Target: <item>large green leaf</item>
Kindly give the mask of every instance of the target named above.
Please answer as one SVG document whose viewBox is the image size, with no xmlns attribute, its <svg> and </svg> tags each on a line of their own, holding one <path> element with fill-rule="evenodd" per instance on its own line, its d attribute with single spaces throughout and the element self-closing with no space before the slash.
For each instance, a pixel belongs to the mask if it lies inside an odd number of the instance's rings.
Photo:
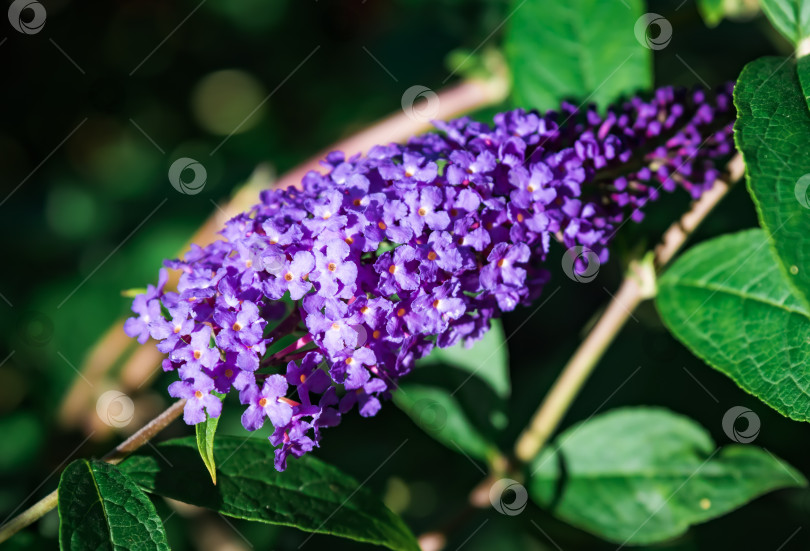
<svg viewBox="0 0 810 551">
<path fill-rule="evenodd" d="M 572 0 L 559 2 L 544 0 L 512 0 L 513 9 L 505 41 L 505 51 L 513 78 L 513 99 L 516 104 L 527 108 L 556 109 L 561 99 L 588 100 L 603 106 L 614 101 L 620 96 L 651 87 L 651 50 L 641 44 L 647 40 L 648 23 L 642 22 L 637 33 L 632 32 L 645 11 L 642 0 L 609 1 L 601 0 Z M 651 25 L 660 31 L 663 46 L 672 28 L 666 20 L 661 19 Z"/>
<path fill-rule="evenodd" d="M 461 450 L 471 456 L 486 461 L 496 450 L 494 444 L 490 443 L 473 424 L 456 398 L 443 388 L 403 383 L 394 395 L 394 401 L 420 428 L 454 451 Z"/>
<path fill-rule="evenodd" d="M 659 281 L 657 305 L 664 322 L 676 337 L 710 365 L 729 376 L 743 388 L 786 416 L 801 421 L 810 420 L 810 322 L 807 309 L 792 293 L 774 259 L 763 231 L 756 229 L 718 238 L 692 248 L 671 267 Z"/>
<path fill-rule="evenodd" d="M 173 440 L 158 445 L 157 449 L 140 452 L 124 461 L 120 467 L 144 490 L 194 505 L 210 509 L 231 517 L 299 528 L 303 531 L 330 534 L 384 546 L 394 550 L 418 551 L 416 540 L 403 521 L 389 510 L 365 488 L 351 477 L 311 456 L 290 460 L 284 473 L 277 472 L 273 465 L 273 450 L 266 440 L 219 435 L 215 441 L 214 454 L 218 473 L 216 487 L 199 459 L 195 439 L 190 437 Z"/>
<path fill-rule="evenodd" d="M 799 472 L 766 451 L 751 445 L 730 445 L 718 450 L 707 432 L 690 419 L 663 409 L 638 407 L 615 410 L 569 428 L 558 437 L 556 445 L 541 452 L 531 466 L 534 472 L 529 481 L 529 493 L 536 502 L 567 522 L 606 539 L 624 544 L 644 544 L 663 541 L 679 535 L 691 525 L 722 515 L 771 490 L 805 485 L 806 481 Z"/>
<path fill-rule="evenodd" d="M 58 510 L 60 521 L 59 532 L 60 550 L 109 550 L 132 551 L 169 550 L 163 525 L 152 503 L 137 485 L 114 466 L 107 463 L 82 459 L 72 462 L 62 473 L 58 489 Z"/>
<path fill-rule="evenodd" d="M 762 0 L 761 3 L 763 10 L 771 22 L 783 36 L 796 45 L 803 39 L 810 36 L 810 1 L 806 0 Z"/>
<path fill-rule="evenodd" d="M 490 386 L 498 397 L 508 398 L 511 392 L 508 352 L 503 326 L 500 320 L 496 319 L 491 321 L 491 327 L 484 337 L 468 348 L 461 343 L 449 348 L 436 348 L 427 356 L 417 361 L 417 366 L 431 366 L 440 364 L 452 366 L 469 373 L 470 377 L 474 376 L 479 378 Z"/>
<path fill-rule="evenodd" d="M 745 159 L 748 188 L 755 202 L 761 224 L 768 234 L 789 284 L 798 291 L 805 304 L 810 306 L 810 192 L 810 175 L 810 159 L 807 150 L 810 139 L 810 112 L 800 85 L 795 62 L 781 58 L 767 57 L 749 63 L 742 71 L 734 92 L 738 115 L 735 127 L 735 140 Z"/>
</svg>

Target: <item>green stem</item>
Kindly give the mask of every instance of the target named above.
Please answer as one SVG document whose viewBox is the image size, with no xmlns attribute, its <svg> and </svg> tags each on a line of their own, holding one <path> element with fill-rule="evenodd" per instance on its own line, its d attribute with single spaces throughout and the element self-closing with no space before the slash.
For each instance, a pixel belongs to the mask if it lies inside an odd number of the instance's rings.
<svg viewBox="0 0 810 551">
<path fill-rule="evenodd" d="M 125 457 L 142 446 L 182 414 L 186 400 L 182 399 L 175 403 L 119 445 L 102 457 L 103 461 L 114 464 L 121 462 Z M 58 491 L 54 491 L 8 522 L 0 527 L 0 543 L 4 542 L 16 533 L 28 526 L 56 507 L 58 502 Z"/>
</svg>

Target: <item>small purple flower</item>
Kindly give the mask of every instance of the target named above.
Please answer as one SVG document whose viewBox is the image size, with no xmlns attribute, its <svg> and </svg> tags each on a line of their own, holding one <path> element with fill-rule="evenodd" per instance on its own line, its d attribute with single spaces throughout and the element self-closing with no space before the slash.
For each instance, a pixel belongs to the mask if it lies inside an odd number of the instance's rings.
<svg viewBox="0 0 810 551">
<path fill-rule="evenodd" d="M 299 300 L 312 288 L 312 284 L 308 279 L 310 274 L 315 266 L 315 261 L 312 253 L 305 251 L 299 251 L 295 253 L 292 262 L 285 262 L 279 271 L 279 276 L 265 282 L 264 290 L 268 293 L 268 296 L 277 300 L 282 297 L 285 291 L 289 290 L 291 300 Z"/>
<path fill-rule="evenodd" d="M 135 297 L 131 310 L 139 316 L 127 319 L 124 326 L 124 330 L 127 335 L 131 337 L 137 337 L 138 343 L 143 344 L 150 338 L 150 327 L 154 322 L 162 320 L 160 302 L 157 298 L 147 299 L 147 294 L 142 294 Z"/>
<path fill-rule="evenodd" d="M 315 250 L 315 263 L 317 271 L 313 273 L 312 279 L 320 284 L 319 295 L 332 298 L 338 294 L 342 283 L 344 289 L 351 297 L 354 287 L 354 283 L 357 276 L 357 266 L 353 259 L 348 259 L 350 252 L 349 245 L 341 240 L 332 240 L 326 246 L 326 253 Z"/>
<path fill-rule="evenodd" d="M 272 445 L 279 446 L 275 451 L 275 457 L 274 466 L 279 471 L 285 471 L 287 458 L 290 454 L 299 457 L 312 450 L 316 444 L 314 440 L 307 435 L 311 425 L 302 421 L 294 421 L 288 426 L 278 426 L 269 439 Z"/>
<path fill-rule="evenodd" d="M 413 236 L 413 230 L 407 226 L 402 226 L 399 222 L 408 214 L 408 207 L 401 200 L 384 200 L 380 198 L 375 200 L 365 211 L 365 216 L 369 223 L 366 233 L 366 237 L 373 242 L 378 244 L 387 239 L 395 243 L 407 243 Z"/>
<path fill-rule="evenodd" d="M 306 406 L 311 406 L 310 393 L 321 394 L 329 387 L 332 381 L 325 371 L 318 369 L 323 360 L 322 355 L 315 352 L 310 352 L 303 359 L 299 368 L 295 362 L 289 362 L 287 366 L 286 380 L 289 385 L 296 386 L 301 403 Z"/>
<path fill-rule="evenodd" d="M 175 381 L 169 385 L 168 390 L 169 395 L 176 398 L 183 398 L 187 400 L 184 409 L 184 421 L 188 424 L 196 424 L 206 420 L 205 410 L 212 419 L 218 417 L 221 413 L 222 401 L 211 393 L 214 389 L 214 380 L 201 373 L 190 380 Z"/>
<path fill-rule="evenodd" d="M 515 167 L 509 174 L 509 181 L 517 189 L 511 192 L 510 197 L 516 205 L 522 208 L 533 208 L 535 204 L 548 205 L 556 198 L 557 192 L 555 188 L 549 185 L 554 178 L 551 170 L 545 163 L 536 163 L 528 170 L 521 166 Z"/>
<path fill-rule="evenodd" d="M 240 345 L 251 346 L 262 341 L 263 330 L 266 322 L 259 317 L 258 306 L 251 302 L 245 301 L 240 305 L 240 309 L 237 313 L 230 310 L 218 311 L 214 316 L 215 322 L 222 328 L 216 337 L 217 344 L 223 349 L 238 349 Z"/>
<path fill-rule="evenodd" d="M 410 209 L 410 214 L 407 219 L 407 223 L 413 230 L 415 235 L 421 235 L 426 224 L 432 230 L 443 230 L 449 226 L 450 218 L 448 214 L 440 209 L 443 204 L 443 196 L 441 190 L 437 188 L 423 188 L 421 192 L 413 191 L 405 193 L 405 202 Z"/>
<path fill-rule="evenodd" d="M 374 269 L 380 274 L 380 281 L 379 287 L 383 294 L 393 294 L 401 290 L 416 290 L 419 285 L 419 278 L 414 261 L 416 257 L 415 249 L 407 245 L 403 245 L 390 252 L 385 253 L 378 258 L 374 265 Z"/>
<path fill-rule="evenodd" d="M 414 299 L 412 306 L 413 310 L 405 317 L 414 332 L 437 335 L 448 329 L 449 321 L 457 319 L 463 315 L 466 309 L 464 300 L 458 296 L 461 285 L 448 281 L 428 292 L 424 292 Z"/>
<path fill-rule="evenodd" d="M 517 265 L 528 261 L 530 256 L 530 250 L 525 244 L 521 243 L 510 245 L 506 243 L 498 243 L 492 250 L 487 258 L 489 263 L 482 269 L 480 278 L 484 288 L 489 289 L 494 288 L 500 280 L 508 286 L 521 287 L 524 283 L 527 271 Z"/>
<path fill-rule="evenodd" d="M 384 381 L 378 378 L 373 378 L 368 381 L 361 387 L 353 391 L 346 393 L 340 402 L 340 413 L 344 414 L 351 410 L 354 405 L 358 404 L 360 415 L 364 417 L 372 417 L 382 408 L 379 399 L 374 395 L 386 390 L 387 387 Z"/>
<path fill-rule="evenodd" d="M 347 349 L 335 355 L 335 362 L 330 370 L 333 379 L 338 383 L 342 383 L 347 390 L 355 389 L 364 385 L 368 380 L 370 376 L 368 369 L 364 366 L 373 366 L 376 362 L 376 356 L 370 348 L 364 347 L 356 349 Z"/>
<path fill-rule="evenodd" d="M 289 400 L 285 396 L 288 386 L 287 382 L 283 376 L 276 374 L 270 376 L 265 380 L 260 389 L 255 386 L 249 387 L 239 395 L 242 403 L 249 406 L 242 416 L 242 425 L 248 430 L 253 431 L 263 427 L 265 418 L 269 418 L 274 427 L 283 427 L 291 421 L 293 410 Z"/>
<path fill-rule="evenodd" d="M 220 359 L 220 351 L 216 348 L 211 348 L 210 344 L 212 332 L 211 327 L 207 325 L 203 325 L 193 331 L 190 336 L 182 339 L 185 345 L 180 345 L 168 355 L 173 362 L 185 362 L 184 368 L 187 372 L 192 373 L 204 368 L 213 368 Z"/>
</svg>

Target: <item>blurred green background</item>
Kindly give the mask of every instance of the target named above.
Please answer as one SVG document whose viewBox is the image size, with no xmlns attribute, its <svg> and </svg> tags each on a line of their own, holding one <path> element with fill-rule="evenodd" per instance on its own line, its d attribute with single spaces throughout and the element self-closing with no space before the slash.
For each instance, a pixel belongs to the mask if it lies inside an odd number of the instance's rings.
<svg viewBox="0 0 810 551">
<path fill-rule="evenodd" d="M 0 140 L 0 220 L 4 256 L 0 295 L 0 521 L 57 487 L 59 466 L 72 454 L 97 457 L 137 427 L 137 419 L 119 432 L 91 433 L 91 427 L 62 428 L 59 418 L 60 403 L 94 341 L 130 307 L 120 291 L 153 282 L 162 259 L 173 256 L 201 223 L 263 162 L 280 174 L 335 141 L 398 109 L 403 90 L 418 83 L 438 91 L 454 67 L 445 60 L 455 51 L 499 46 L 511 4 L 505 1 L 433 0 L 260 1 L 254 0 L 69 2 L 43 0 L 48 20 L 42 32 L 27 37 L 0 21 L 0 62 L 4 70 Z M 810 428 L 783 418 L 696 359 L 666 333 L 651 303 L 643 305 L 605 358 L 568 415 L 563 426 L 587 417 L 610 396 L 603 409 L 632 404 L 660 404 L 695 418 L 723 444 L 722 415 L 732 405 L 747 405 L 763 419 L 757 443 L 809 474 L 810 462 L 804 451 Z M 347 415 L 341 428 L 328 431 L 318 455 L 362 481 L 407 438 L 407 444 L 366 483 L 418 533 L 436 528 L 453 516 L 481 477 L 480 468 L 424 434 L 390 403 L 374 420 Z M 683 193 L 656 204 L 643 224 L 624 228 L 612 260 L 591 285 L 576 285 L 560 272 L 561 248 L 553 249 L 549 265 L 561 290 L 509 340 L 514 390 L 509 406 L 510 425 L 501 435 L 504 446 L 512 442 L 620 278 L 623 255 L 651 245 L 689 203 Z M 759 56 L 789 52 L 761 15 L 707 29 L 692 1 L 652 2 L 648 9 L 665 15 L 676 29 L 672 47 L 655 52 L 655 84 L 695 85 L 703 79 L 712 86 L 735 78 L 745 63 Z M 806 549 L 810 543 L 809 527 L 810 495 L 805 489 L 772 493 L 721 519 L 694 528 L 664 549 L 778 549 Z M 530 504 L 520 516 L 507 517 L 490 510 L 472 514 L 453 531 L 448 549 L 605 549 L 614 547 L 558 522 Z M 158 499 L 173 549 L 296 549 L 307 536 L 296 530 L 222 519 L 214 514 L 175 509 Z M 742 185 L 737 187 L 699 231 L 694 241 L 756 224 L 754 209 Z M 173 159 L 185 156 L 201 160 L 209 175 L 203 192 L 193 196 L 177 194 L 165 176 Z M 57 518 L 53 512 L 6 547 L 56 548 Z M 133 394 L 138 411 L 157 412 L 168 403 L 165 377 Z M 361 544 L 315 535 L 304 548 L 355 549 Z M 239 408 L 228 408 L 219 430 L 240 434 Z M 506 334 L 511 335 L 529 313 L 522 309 L 505 316 Z M 95 395 L 114 385 L 115 369 L 108 380 L 91 382 Z M 165 436 L 193 433 L 176 422 Z M 610 393 L 641 366 L 614 396 Z M 233 136 L 226 138 L 260 104 Z M 476 114 L 484 120 L 495 108 Z"/>
</svg>

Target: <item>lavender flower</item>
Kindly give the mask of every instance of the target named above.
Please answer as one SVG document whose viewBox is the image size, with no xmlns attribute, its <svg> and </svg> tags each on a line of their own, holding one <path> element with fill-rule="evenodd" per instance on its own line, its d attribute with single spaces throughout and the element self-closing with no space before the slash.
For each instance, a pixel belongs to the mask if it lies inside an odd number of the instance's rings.
<svg viewBox="0 0 810 551">
<path fill-rule="evenodd" d="M 264 190 L 259 204 L 229 221 L 221 232 L 224 238 L 203 248 L 194 246 L 184 259 L 165 263 L 181 272 L 177 292 L 165 291 L 166 271 L 161 269 L 159 284 L 136 298 L 125 331 L 143 343 L 150 337 L 159 340 L 166 370 L 176 370 L 181 380 L 170 384 L 170 395 L 187 399 L 184 419 L 191 425 L 219 415 L 222 402 L 211 392 L 236 390 L 245 409 L 242 424 L 250 431 L 272 422 L 276 469 L 284 470 L 289 455 L 300 456 L 318 446 L 323 428 L 338 425 L 340 417 L 356 407 L 362 416 L 374 416 L 415 362 L 435 346 L 470 345 L 487 332 L 492 318 L 537 299 L 550 276 L 542 267 L 552 240 L 591 249 L 603 263 L 616 230 L 628 219 L 641 220 L 645 204 L 680 187 L 696 198 L 720 175 L 714 161 L 732 152 L 731 85 L 714 94 L 662 88 L 647 100 L 636 97 L 599 115 L 593 107 L 583 111 L 567 104 L 545 114 L 515 110 L 497 115 L 492 126 L 463 118 L 435 124 L 441 132 L 418 136 L 403 145 L 376 146 L 366 156 L 330 153 L 323 163 L 328 173 L 308 172 L 300 189 Z M 299 338 L 283 349 L 277 341 L 288 334 Z"/>
</svg>

